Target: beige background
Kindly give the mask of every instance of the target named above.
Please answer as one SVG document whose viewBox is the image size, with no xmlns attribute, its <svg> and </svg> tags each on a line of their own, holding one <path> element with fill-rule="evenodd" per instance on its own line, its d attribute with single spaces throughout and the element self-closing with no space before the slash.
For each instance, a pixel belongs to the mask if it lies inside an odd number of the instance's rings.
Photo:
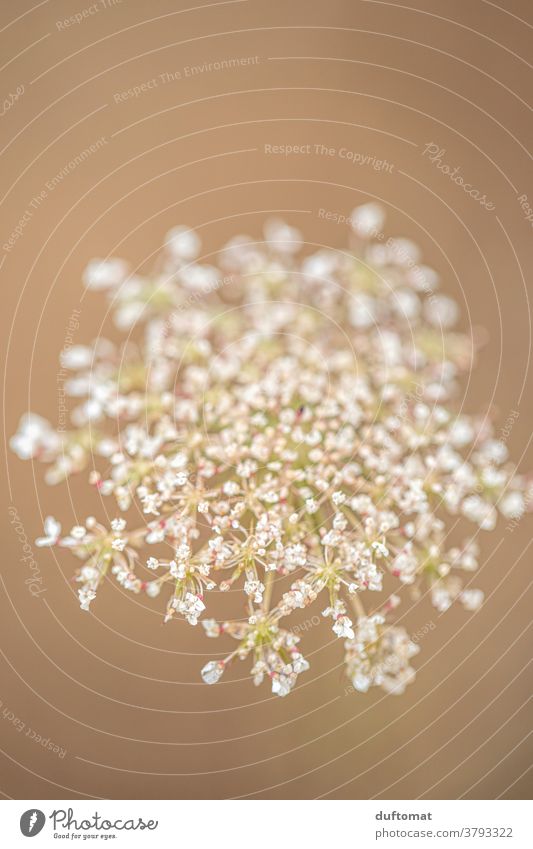
<svg viewBox="0 0 533 849">
<path fill-rule="evenodd" d="M 57 422 L 57 359 L 72 310 L 82 310 L 75 342 L 90 340 L 108 323 L 103 298 L 92 293 L 81 300 L 80 273 L 90 257 L 117 253 L 140 265 L 148 264 L 170 226 L 182 222 L 199 228 L 206 257 L 237 231 L 259 235 L 267 212 L 283 210 L 311 244 L 344 246 L 346 228 L 319 218 L 321 207 L 344 214 L 371 197 L 381 200 L 388 209 L 387 233 L 412 237 L 443 278 L 442 288 L 461 300 L 464 330 L 487 329 L 480 365 L 464 385 L 464 407 L 491 411 L 501 426 L 512 410 L 519 412 L 507 442 L 524 470 L 532 468 L 531 429 L 530 309 L 531 225 L 526 221 L 517 196 L 533 192 L 528 176 L 531 7 L 527 0 L 413 0 L 412 5 L 356 0 L 249 0 L 221 3 L 124 0 L 100 6 L 80 23 L 63 29 L 56 23 L 91 6 L 85 2 L 4 2 L 0 24 L 3 99 L 24 85 L 24 92 L 2 117 L 2 245 L 38 193 L 46 192 L 11 251 L 0 250 L 6 366 L 4 419 L 8 436 L 28 406 Z M 42 483 L 42 468 L 6 455 L 1 627 L 2 793 L 14 798 L 109 797 L 395 798 L 526 797 L 530 792 L 528 637 L 531 521 L 524 520 L 512 534 L 502 525 L 484 540 L 479 581 L 489 599 L 475 617 L 455 609 L 440 618 L 424 600 L 405 619 L 410 630 L 434 621 L 439 626 L 422 640 L 417 681 L 402 698 L 345 695 L 340 649 L 324 627 L 313 627 L 305 638 L 313 666 L 290 699 L 280 700 L 250 686 L 243 666 L 214 688 L 200 685 L 198 672 L 213 645 L 183 622 L 163 629 L 159 610 L 107 588 L 89 616 L 80 613 L 69 582 L 75 564 L 66 556 L 37 552 L 46 592 L 33 599 L 24 582 L 29 575 L 6 508 L 15 506 L 30 541 L 41 533 L 42 517 L 52 511 L 68 526 L 92 512 L 103 519 L 112 506 L 95 501 L 82 476 L 65 488 L 51 490 Z M 342 157 L 265 155 L 264 145 L 299 143 L 348 149 L 389 161 L 389 171 L 354 165 Z M 443 157 L 496 205 L 490 213 L 421 155 L 429 141 L 446 150 Z M 187 77 L 184 68 L 224 59 L 258 56 L 255 64 Z M 80 152 L 103 136 L 106 142 L 50 192 L 45 184 Z M 118 104 L 114 95 L 155 78 L 159 84 Z M 67 751 L 62 759 L 25 734 L 29 728 Z M 158 75 L 180 71 L 182 78 L 163 83 Z"/>
</svg>

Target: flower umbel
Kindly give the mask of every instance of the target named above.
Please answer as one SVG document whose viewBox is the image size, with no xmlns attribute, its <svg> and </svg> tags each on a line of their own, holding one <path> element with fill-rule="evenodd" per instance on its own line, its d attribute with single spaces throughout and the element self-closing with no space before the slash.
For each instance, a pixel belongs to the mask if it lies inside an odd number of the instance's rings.
<svg viewBox="0 0 533 849">
<path fill-rule="evenodd" d="M 45 479 L 52 485 L 83 469 L 101 496 L 109 498 L 114 518 L 107 527 L 91 517 L 62 537 L 60 523 L 49 516 L 37 545 L 67 547 L 82 563 L 76 574 L 80 607 L 87 612 L 107 579 L 115 580 L 123 590 L 166 601 L 165 623 L 179 617 L 195 627 L 201 621 L 207 636 L 236 639 L 238 646 L 222 660 L 210 660 L 201 671 L 205 683 L 217 683 L 233 659 L 250 660 L 254 685 L 269 679 L 273 694 L 286 696 L 309 666 L 285 620 L 316 602 L 336 637 L 344 642 L 347 673 L 358 693 L 377 685 L 389 693 L 401 693 L 415 675 L 410 663 L 419 648 L 393 619 L 401 601 L 427 593 L 439 614 L 458 601 L 468 612 L 478 610 L 484 594 L 469 584 L 478 559 L 477 533 L 494 529 L 498 515 L 520 517 L 533 501 L 532 483 L 518 474 L 484 418 L 455 413 L 458 379 L 473 361 L 470 340 L 452 329 L 459 311 L 450 297 L 435 294 L 437 273 L 405 260 L 417 249 L 405 240 L 380 241 L 372 236 L 383 224 L 383 210 L 371 203 L 354 211 L 351 250 L 304 253 L 297 230 L 279 221 L 268 221 L 263 243 L 239 236 L 222 249 L 218 268 L 199 262 L 200 241 L 196 232 L 180 226 L 170 232 L 153 276 L 132 275 L 122 259 L 95 260 L 83 278 L 88 289 L 106 291 L 117 327 L 127 332 L 129 341 L 120 347 L 103 338 L 71 350 L 62 363 L 71 373 L 64 390 L 74 399 L 71 430 L 58 432 L 40 416 L 25 414 L 10 445 L 22 460 L 36 458 L 49 465 Z M 212 592 L 241 591 L 245 618 L 218 624 L 207 611 Z M 470 536 L 463 545 L 447 545 L 451 522 L 470 523 Z M 133 529 L 123 515 L 134 505 L 143 520 Z"/>
</svg>

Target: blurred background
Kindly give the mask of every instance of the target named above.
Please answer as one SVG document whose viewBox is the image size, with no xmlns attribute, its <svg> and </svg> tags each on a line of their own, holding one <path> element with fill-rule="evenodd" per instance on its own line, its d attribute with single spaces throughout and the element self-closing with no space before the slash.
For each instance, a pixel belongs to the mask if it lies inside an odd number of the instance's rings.
<svg viewBox="0 0 533 849">
<path fill-rule="evenodd" d="M 479 364 L 465 382 L 460 402 L 467 411 L 489 411 L 521 470 L 531 470 L 530 280 L 533 189 L 530 179 L 531 4 L 524 0 L 413 0 L 412 5 L 376 0 L 229 0 L 218 2 L 116 0 L 20 2 L 1 7 L 2 81 L 2 309 L 4 352 L 4 428 L 8 439 L 28 408 L 58 423 L 58 356 L 70 332 L 79 345 L 103 333 L 115 337 L 103 296 L 82 291 L 81 272 L 93 256 L 123 255 L 135 268 L 149 267 L 170 226 L 187 223 L 202 235 L 202 258 L 209 263 L 222 243 L 241 231 L 260 238 L 265 218 L 278 214 L 302 230 L 309 247 L 346 245 L 348 229 L 323 211 L 346 216 L 358 204 L 377 199 L 387 208 L 387 235 L 410 237 L 422 247 L 422 261 L 438 270 L 443 291 L 459 299 L 466 333 L 486 331 Z M 213 644 L 181 621 L 162 628 L 161 604 L 126 597 L 110 585 L 87 615 L 80 613 L 70 580 L 76 564 L 71 557 L 33 547 L 46 514 L 57 515 L 66 529 L 90 513 L 103 520 L 113 505 L 100 503 L 83 475 L 56 489 L 44 486 L 41 466 L 22 462 L 4 450 L 5 528 L 1 583 L 1 792 L 12 798 L 524 798 L 531 793 L 529 648 L 531 523 L 526 517 L 510 532 L 503 523 L 482 538 L 482 567 L 475 583 L 485 591 L 487 602 L 475 616 L 455 607 L 441 616 L 423 599 L 402 622 L 413 633 L 422 628 L 417 680 L 402 697 L 350 694 L 342 674 L 342 649 L 309 610 L 304 640 L 313 665 L 289 699 L 272 698 L 268 688 L 252 688 L 243 664 L 213 688 L 198 679 Z M 42 593 L 30 594 L 24 535 L 38 564 Z M 454 172 L 473 188 L 469 195 L 452 177 Z M 301 146 L 299 154 L 275 151 L 286 145 Z"/>
</svg>

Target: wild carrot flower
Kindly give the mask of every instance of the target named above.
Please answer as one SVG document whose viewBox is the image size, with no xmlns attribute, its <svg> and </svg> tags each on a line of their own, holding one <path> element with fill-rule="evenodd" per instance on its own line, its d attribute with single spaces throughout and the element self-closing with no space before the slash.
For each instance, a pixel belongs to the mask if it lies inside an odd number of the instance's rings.
<svg viewBox="0 0 533 849">
<path fill-rule="evenodd" d="M 316 604 L 336 637 L 344 642 L 347 673 L 358 692 L 377 686 L 398 694 L 415 675 L 409 663 L 419 648 L 394 620 L 401 596 L 389 593 L 394 586 L 418 599 L 426 590 L 439 613 L 458 601 L 471 612 L 480 606 L 483 594 L 469 584 L 478 563 L 477 531 L 494 529 L 498 514 L 520 516 L 532 501 L 531 483 L 518 474 L 485 419 L 454 412 L 460 373 L 471 366 L 473 353 L 468 339 L 452 329 L 459 312 L 451 298 L 434 292 L 439 282 L 435 271 L 418 264 L 418 248 L 408 241 L 372 238 L 383 225 L 383 210 L 371 203 L 354 211 L 351 249 L 304 252 L 299 233 L 282 222 L 268 221 L 262 243 L 238 236 L 221 251 L 218 268 L 199 262 L 200 238 L 183 226 L 170 231 L 153 275 L 139 276 L 120 259 L 93 260 L 83 277 L 86 287 L 108 292 L 117 326 L 136 339 L 120 347 L 103 338 L 64 354 L 61 365 L 72 373 L 64 388 L 73 401 L 71 430 L 56 433 L 48 422 L 32 414 L 24 416 L 10 446 L 23 459 L 36 458 L 48 464 L 47 481 L 53 484 L 82 469 L 118 515 L 108 527 L 91 517 L 62 537 L 60 524 L 48 517 L 40 544 L 66 547 L 83 562 L 76 575 L 80 607 L 88 611 L 107 580 L 115 580 L 127 591 L 165 598 L 165 622 L 180 616 L 193 626 L 202 621 L 207 637 L 233 638 L 238 644 L 222 661 L 212 660 L 201 670 L 204 681 L 215 684 L 233 660 L 248 660 L 255 685 L 269 679 L 273 693 L 285 696 L 308 666 L 287 623 L 294 611 Z M 219 623 L 208 615 L 211 592 L 241 590 L 245 619 Z M 462 546 L 448 545 L 449 516 L 471 523 L 475 531 Z M 144 519 L 135 528 L 123 517 L 133 505 Z"/>
</svg>

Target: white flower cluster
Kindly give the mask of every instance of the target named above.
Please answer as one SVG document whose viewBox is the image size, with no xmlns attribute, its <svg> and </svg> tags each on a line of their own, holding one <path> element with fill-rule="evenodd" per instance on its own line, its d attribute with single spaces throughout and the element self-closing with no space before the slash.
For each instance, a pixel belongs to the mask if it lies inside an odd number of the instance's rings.
<svg viewBox="0 0 533 849">
<path fill-rule="evenodd" d="M 251 672 L 253 683 L 258 687 L 263 681 L 266 674 L 270 680 L 273 693 L 282 697 L 288 695 L 295 685 L 299 674 L 309 669 L 309 664 L 296 647 L 300 638 L 292 633 L 282 629 L 277 625 L 277 617 L 267 612 L 252 613 L 247 622 L 227 622 L 218 627 L 213 620 L 203 620 L 207 636 L 216 637 L 224 632 L 238 641 L 238 647 L 222 661 L 209 661 L 202 670 L 202 678 L 207 684 L 217 683 L 228 664 L 236 657 L 243 660 L 251 654 L 253 661 Z"/>
<path fill-rule="evenodd" d="M 411 640 L 403 627 L 394 626 L 384 627 L 385 617 L 379 613 L 368 617 L 359 617 L 355 636 L 345 644 L 345 661 L 348 674 L 356 691 L 367 692 L 370 686 L 381 686 L 386 692 L 398 695 L 404 692 L 406 685 L 415 678 L 415 670 L 409 666 L 410 659 L 419 652 L 419 647 Z"/>
<path fill-rule="evenodd" d="M 453 301 L 436 293 L 437 273 L 419 264 L 418 249 L 408 241 L 372 238 L 383 225 L 382 211 L 372 204 L 354 211 L 351 249 L 304 252 L 298 231 L 282 222 L 268 221 L 263 242 L 239 236 L 222 249 L 218 268 L 199 262 L 199 235 L 184 227 L 171 230 L 153 276 L 140 277 L 117 258 L 91 262 L 83 279 L 89 289 L 107 290 L 117 326 L 138 339 L 120 347 L 103 338 L 69 350 L 61 364 L 73 373 L 64 390 L 74 399 L 71 430 L 57 432 L 40 416 L 25 415 L 10 445 L 22 459 L 38 458 L 48 465 L 46 480 L 52 484 L 86 468 L 90 483 L 123 514 L 133 506 L 146 519 L 131 531 L 121 516 L 108 529 L 91 518 L 62 538 L 60 525 L 49 517 L 39 545 L 67 546 L 83 563 L 77 574 L 80 606 L 87 611 L 103 582 L 111 577 L 125 590 L 155 598 L 167 589 L 165 622 L 179 615 L 193 626 L 202 620 L 208 636 L 233 637 L 239 646 L 222 661 L 210 661 L 201 672 L 206 683 L 215 683 L 233 658 L 252 658 L 252 680 L 258 685 L 268 676 L 274 693 L 286 696 L 308 664 L 296 647 L 298 639 L 280 624 L 284 618 L 318 600 L 335 636 L 345 642 L 347 671 L 358 692 L 375 685 L 399 693 L 414 675 L 408 661 L 418 649 L 403 629 L 389 622 L 402 597 L 420 598 L 426 591 L 439 613 L 457 600 L 469 611 L 478 609 L 484 594 L 469 584 L 477 565 L 477 532 L 494 529 L 498 513 L 518 518 L 532 502 L 531 482 L 516 474 L 503 444 L 495 438 L 484 419 L 454 414 L 454 396 L 461 373 L 473 362 L 469 339 L 452 330 L 458 311 Z M 202 617 L 213 591 L 241 590 L 247 618 L 221 624 Z M 475 526 L 464 545 L 447 545 L 449 517 Z"/>
</svg>

